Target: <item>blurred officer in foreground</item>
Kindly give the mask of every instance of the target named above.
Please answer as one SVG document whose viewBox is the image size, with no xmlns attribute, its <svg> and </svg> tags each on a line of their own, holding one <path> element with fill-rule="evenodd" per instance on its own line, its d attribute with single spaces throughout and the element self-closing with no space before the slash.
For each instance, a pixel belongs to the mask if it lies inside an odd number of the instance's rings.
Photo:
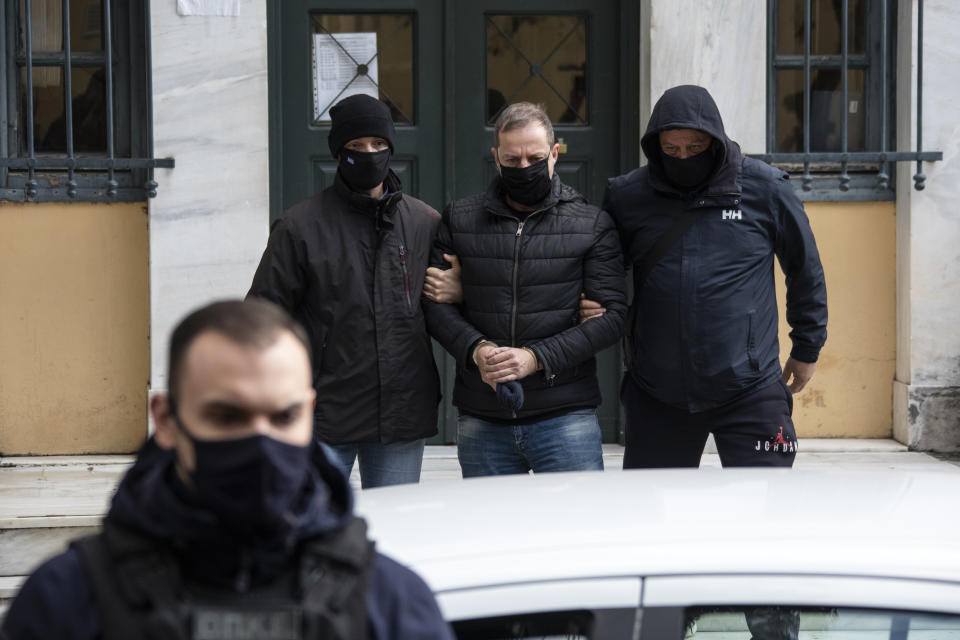
<svg viewBox="0 0 960 640">
<path fill-rule="evenodd" d="M 452 636 L 427 585 L 416 574 L 374 551 L 362 520 L 351 515 L 352 495 L 346 480 L 327 460 L 311 436 L 314 398 L 305 332 L 284 311 L 265 301 L 226 301 L 206 306 L 189 315 L 173 332 L 170 345 L 169 393 L 154 395 L 149 405 L 157 428 L 120 484 L 100 533 L 74 542 L 66 552 L 46 562 L 28 579 L 8 611 L 0 637 L 12 639 L 229 638 L 301 639 L 412 638 L 446 639 Z"/>
</svg>

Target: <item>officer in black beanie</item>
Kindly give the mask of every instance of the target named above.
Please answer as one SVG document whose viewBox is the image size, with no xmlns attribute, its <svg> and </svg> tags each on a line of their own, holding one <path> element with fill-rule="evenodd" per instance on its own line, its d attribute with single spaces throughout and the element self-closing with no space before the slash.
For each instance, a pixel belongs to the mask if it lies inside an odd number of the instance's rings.
<svg viewBox="0 0 960 640">
<path fill-rule="evenodd" d="M 390 111 L 386 104 L 365 94 L 358 94 L 343 99 L 329 111 L 333 121 L 328 139 L 331 155 L 340 160 L 339 173 L 352 189 L 359 192 L 369 192 L 382 186 L 389 169 L 389 159 L 395 149 L 395 131 Z"/>
<path fill-rule="evenodd" d="M 436 435 L 439 379 L 419 302 L 429 253 L 440 219 L 435 209 L 402 192 L 402 184 L 388 166 L 395 147 L 395 131 L 389 106 L 368 95 L 352 95 L 332 107 L 329 150 L 338 163 L 334 184 L 285 212 L 271 227 L 270 237 L 248 295 L 271 300 L 291 313 L 310 333 L 316 402 L 313 431 L 333 461 L 348 477 L 357 459 L 363 488 L 419 482 L 425 438 Z"/>
</svg>

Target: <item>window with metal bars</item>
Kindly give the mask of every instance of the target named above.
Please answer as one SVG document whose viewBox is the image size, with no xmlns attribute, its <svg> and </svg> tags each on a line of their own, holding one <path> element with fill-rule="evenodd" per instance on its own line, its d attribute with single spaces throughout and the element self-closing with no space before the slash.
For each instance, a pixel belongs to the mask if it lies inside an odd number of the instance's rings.
<svg viewBox="0 0 960 640">
<path fill-rule="evenodd" d="M 0 33 L 5 89 L 0 109 L 0 201 L 141 201 L 156 194 L 154 167 L 173 167 L 173 159 L 152 159 L 148 15 L 147 1 L 85 0 L 4 0 L 0 18 Z"/>
<path fill-rule="evenodd" d="M 924 188 L 923 161 L 942 160 L 942 153 L 921 151 L 922 102 L 918 100 L 918 146 L 916 151 L 897 151 L 895 144 L 896 100 L 895 69 L 897 0 L 768 0 L 768 94 L 767 154 L 753 154 L 800 177 L 798 194 L 806 200 L 893 200 L 893 173 L 896 162 L 916 161 L 915 188 Z M 918 56 L 918 95 L 922 95 L 922 57 Z M 918 52 L 922 52 L 922 18 L 918 32 Z"/>
</svg>

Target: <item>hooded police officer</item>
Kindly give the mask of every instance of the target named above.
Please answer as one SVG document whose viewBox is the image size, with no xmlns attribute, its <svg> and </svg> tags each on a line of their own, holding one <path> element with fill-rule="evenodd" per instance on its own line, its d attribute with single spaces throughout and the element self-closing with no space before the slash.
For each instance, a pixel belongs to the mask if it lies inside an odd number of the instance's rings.
<svg viewBox="0 0 960 640">
<path fill-rule="evenodd" d="M 372 549 L 363 521 L 351 515 L 352 497 L 346 478 L 328 462 L 312 436 L 313 397 L 306 333 L 284 311 L 266 301 L 219 302 L 194 311 L 175 328 L 170 343 L 169 392 L 150 398 L 155 430 L 120 483 L 100 534 L 75 542 L 68 551 L 46 562 L 27 580 L 6 616 L 1 636 L 10 640 L 59 638 L 81 640 L 143 638 L 200 639 L 418 638 L 445 639 L 452 637 L 427 586 L 414 573 Z"/>
<path fill-rule="evenodd" d="M 726 136 L 720 114 L 710 94 L 701 87 L 686 85 L 668 89 L 656 104 L 641 143 L 649 164 L 608 181 L 603 208 L 615 218 L 634 279 L 634 297 L 627 323 L 629 371 L 622 384 L 621 398 L 626 408 L 625 468 L 698 466 L 708 434 L 713 433 L 724 466 L 791 466 L 796 452 L 796 436 L 792 419 L 793 393 L 799 392 L 810 379 L 826 336 L 827 307 L 824 276 L 812 230 L 786 173 L 742 155 L 739 146 Z M 773 261 L 775 255 L 787 277 L 787 319 L 792 328 L 790 356 L 781 371 Z"/>
<path fill-rule="evenodd" d="M 419 481 L 425 438 L 437 434 L 437 408 L 440 396 L 439 379 L 419 302 L 430 250 L 440 216 L 426 204 L 403 193 L 399 179 L 389 168 L 395 145 L 395 132 L 390 109 L 381 101 L 363 94 L 344 98 L 330 110 L 332 121 L 328 139 L 330 152 L 338 163 L 334 185 L 287 210 L 272 226 L 270 237 L 247 296 L 266 298 L 285 308 L 307 329 L 311 342 L 317 405 L 314 418 L 315 436 L 330 449 L 334 461 L 348 477 L 357 458 L 363 488 Z"/>
</svg>

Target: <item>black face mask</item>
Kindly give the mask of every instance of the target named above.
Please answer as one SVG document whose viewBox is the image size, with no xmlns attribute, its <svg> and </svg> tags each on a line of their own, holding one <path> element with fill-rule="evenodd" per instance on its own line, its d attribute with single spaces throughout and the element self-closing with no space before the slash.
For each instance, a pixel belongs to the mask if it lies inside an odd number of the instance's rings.
<svg viewBox="0 0 960 640">
<path fill-rule="evenodd" d="M 239 533 L 282 531 L 296 526 L 295 511 L 308 479 L 310 462 L 308 446 L 299 446 L 285 443 L 265 435 L 257 435 L 238 439 L 219 441 L 198 440 L 188 432 L 179 417 L 174 417 L 180 429 L 192 442 L 195 455 L 195 467 L 191 474 L 195 494 L 226 526 Z"/>
<path fill-rule="evenodd" d="M 548 157 L 524 168 L 500 166 L 500 174 L 503 185 L 510 198 L 518 203 L 529 206 L 533 206 L 544 200 L 550 192 L 552 182 L 549 174 Z"/>
<path fill-rule="evenodd" d="M 689 189 L 700 185 L 706 181 L 713 172 L 716 164 L 716 157 L 712 145 L 707 150 L 684 159 L 676 158 L 661 152 L 661 158 L 664 172 L 668 181 L 680 188 Z"/>
<path fill-rule="evenodd" d="M 376 152 L 360 152 L 343 148 L 340 153 L 339 169 L 346 183 L 354 190 L 370 190 L 381 184 L 385 179 L 389 169 L 390 149 L 386 149 Z"/>
</svg>

